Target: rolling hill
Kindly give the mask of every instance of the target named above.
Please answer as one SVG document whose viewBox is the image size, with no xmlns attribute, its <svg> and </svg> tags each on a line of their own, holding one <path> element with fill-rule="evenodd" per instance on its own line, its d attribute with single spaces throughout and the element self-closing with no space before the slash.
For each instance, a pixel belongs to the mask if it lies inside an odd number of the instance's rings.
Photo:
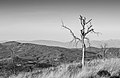
<svg viewBox="0 0 120 78">
<path fill-rule="evenodd" d="M 79 49 L 75 48 L 67 48 L 55 46 L 51 46 L 35 44 L 31 43 L 22 43 L 14 41 L 9 41 L 0 44 L 0 71 L 1 71 L 0 75 L 5 75 L 7 73 L 9 77 L 9 75 L 14 74 L 25 71 L 26 72 L 28 72 L 34 70 L 38 68 L 46 68 L 50 67 L 55 66 L 55 67 L 61 64 L 76 62 L 80 62 L 82 58 L 82 52 L 80 48 Z M 85 60 L 90 60 L 98 58 L 102 58 L 102 53 L 100 48 L 92 47 L 88 47 L 85 53 Z M 107 58 L 120 57 L 120 48 L 107 48 L 106 54 Z"/>
<path fill-rule="evenodd" d="M 49 63 L 53 63 L 51 64 L 55 63 L 57 64 L 60 63 L 67 63 L 75 61 L 80 61 L 82 56 L 82 51 L 78 49 L 70 49 L 61 47 L 51 46 L 41 45 L 29 43 L 22 43 L 14 41 L 8 41 L 10 42 L 5 42 L 0 44 L 0 59 L 9 58 L 11 57 L 11 53 L 13 56 L 13 54 L 20 57 L 20 58 L 29 59 L 35 60 L 40 63 L 46 62 Z M 96 58 L 96 54 L 97 54 L 96 52 L 92 52 L 86 51 L 86 59 L 91 59 Z"/>
<path fill-rule="evenodd" d="M 1 43 L 0 46 L 0 59 L 9 58 L 10 58 L 12 54 L 13 56 L 13 54 L 20 57 L 21 58 L 25 59 L 34 60 L 38 62 L 39 63 L 48 63 L 53 64 L 68 63 L 75 61 L 80 61 L 82 57 L 82 52 L 80 48 L 79 49 L 73 48 L 67 48 L 55 46 L 42 45 L 38 44 L 18 42 L 16 41 L 9 41 L 7 42 Z M 88 47 L 86 50 L 86 60 L 88 60 L 93 59 L 98 57 L 98 52 L 101 56 L 102 54 L 101 49 L 96 47 Z M 108 49 L 106 53 L 107 55 L 105 56 L 110 57 L 117 57 L 115 56 L 119 57 L 120 55 L 120 48 L 108 48 Z"/>
</svg>

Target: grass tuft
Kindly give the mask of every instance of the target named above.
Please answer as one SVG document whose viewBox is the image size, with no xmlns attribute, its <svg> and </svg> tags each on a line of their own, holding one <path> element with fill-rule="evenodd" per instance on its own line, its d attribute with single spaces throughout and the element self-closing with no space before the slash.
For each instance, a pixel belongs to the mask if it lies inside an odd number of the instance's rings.
<svg viewBox="0 0 120 78">
<path fill-rule="evenodd" d="M 105 70 L 109 72 L 111 75 L 112 76 L 116 76 L 120 75 L 120 59 L 118 58 L 112 58 L 110 59 L 104 59 L 106 60 L 101 59 L 100 61 L 100 59 L 89 61 L 91 62 L 86 62 L 86 64 L 84 68 L 82 70 L 80 63 L 76 63 L 64 64 L 57 67 L 53 67 L 45 69 L 37 70 L 35 70 L 31 72 L 22 72 L 17 75 L 18 76 L 12 75 L 8 78 L 104 78 L 99 76 L 98 77 L 97 72 L 101 70 Z"/>
</svg>

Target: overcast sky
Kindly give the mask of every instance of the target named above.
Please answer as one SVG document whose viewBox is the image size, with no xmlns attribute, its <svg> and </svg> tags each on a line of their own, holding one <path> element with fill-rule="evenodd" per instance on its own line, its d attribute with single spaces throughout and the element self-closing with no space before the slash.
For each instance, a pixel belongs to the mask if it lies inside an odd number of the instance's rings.
<svg viewBox="0 0 120 78">
<path fill-rule="evenodd" d="M 102 35 L 97 36 L 92 34 L 92 35 L 87 36 L 92 40 L 101 40 L 116 39 L 120 39 L 120 1 L 114 0 L 78 0 L 80 1 L 74 0 L 29 0 L 0 0 L 0 40 L 46 40 L 65 41 L 70 41 L 72 38 L 71 34 L 65 29 L 61 27 L 61 19 L 64 21 L 65 25 L 69 27 L 74 31 L 77 36 L 79 36 L 79 31 L 81 28 L 79 18 L 78 20 L 80 14 L 84 16 L 88 18 L 86 19 L 91 19 L 92 17 L 92 24 L 96 31 L 98 31 L 102 33 Z"/>
</svg>

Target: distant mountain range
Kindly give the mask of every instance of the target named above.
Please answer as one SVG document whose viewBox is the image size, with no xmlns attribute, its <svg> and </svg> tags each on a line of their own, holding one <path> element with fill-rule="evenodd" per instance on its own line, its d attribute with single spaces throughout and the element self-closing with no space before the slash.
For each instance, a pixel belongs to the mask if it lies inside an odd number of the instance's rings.
<svg viewBox="0 0 120 78">
<path fill-rule="evenodd" d="M 68 48 L 75 48 L 76 47 L 74 43 L 68 42 L 63 42 L 48 40 L 34 40 L 32 41 L 19 41 L 17 42 L 26 43 L 30 43 L 42 45 L 55 46 L 63 47 Z M 106 43 L 108 48 L 114 47 L 115 48 L 120 48 L 120 40 L 102 40 L 100 41 L 96 40 L 92 40 L 91 42 L 90 40 L 90 44 L 92 47 L 96 47 L 100 48 L 100 46 L 105 44 Z M 81 47 L 81 43 L 79 43 L 77 47 L 80 48 Z M 88 47 L 88 44 L 87 45 Z"/>
</svg>

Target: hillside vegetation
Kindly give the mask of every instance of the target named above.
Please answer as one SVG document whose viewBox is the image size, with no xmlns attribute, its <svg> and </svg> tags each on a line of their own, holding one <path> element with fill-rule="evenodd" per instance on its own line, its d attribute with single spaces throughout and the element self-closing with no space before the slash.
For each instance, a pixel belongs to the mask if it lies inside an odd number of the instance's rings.
<svg viewBox="0 0 120 78">
<path fill-rule="evenodd" d="M 51 62 L 51 60 L 55 62 L 60 61 L 58 62 L 65 63 L 76 61 L 81 60 L 82 51 L 78 49 L 69 49 L 60 47 L 48 46 L 44 45 L 40 45 L 28 43 L 21 43 L 13 41 L 11 41 L 9 42 L 1 43 L 0 46 L 0 59 L 9 58 L 10 58 L 12 54 L 10 54 L 14 52 L 15 55 L 20 57 L 21 58 L 35 60 L 37 60 L 37 62 Z M 95 58 L 97 53 L 93 52 L 91 52 L 87 51 L 86 53 L 86 57 L 93 58 Z"/>
<path fill-rule="evenodd" d="M 17 74 L 21 72 L 29 72 L 33 71 L 37 69 L 47 68 L 52 67 L 56 67 L 62 64 L 66 64 L 76 62 L 80 62 L 82 57 L 82 51 L 79 49 L 70 49 L 59 47 L 52 46 L 40 45 L 28 43 L 20 43 L 15 41 L 11 41 L 9 42 L 1 43 L 0 46 L 0 76 L 5 76 L 7 77 L 13 74 Z M 86 51 L 86 60 L 91 60 L 97 58 L 97 53 L 93 52 Z"/>
<path fill-rule="evenodd" d="M 40 70 L 36 70 L 32 72 L 22 72 L 17 75 L 18 76 L 14 75 L 11 75 L 10 78 L 120 78 L 120 59 L 116 58 L 113 59 L 99 60 L 94 60 L 90 62 L 86 62 L 86 64 L 84 68 L 82 70 L 81 68 L 79 64 L 80 63 L 61 64 L 63 65 L 61 65 L 56 67 L 45 69 Z"/>
<path fill-rule="evenodd" d="M 22 78 L 18 76 L 25 76 L 23 75 L 29 76 L 28 75 L 37 74 L 35 73 L 39 74 L 36 76 L 40 76 L 42 77 L 43 78 L 48 78 L 45 76 L 50 75 L 50 76 L 55 73 L 60 73 L 62 74 L 58 74 L 60 76 L 59 78 L 65 78 L 66 77 L 62 77 L 64 76 L 68 76 L 66 78 L 70 78 L 69 76 L 68 73 L 68 68 L 70 72 L 72 77 L 73 74 L 71 73 L 77 74 L 74 72 L 79 72 L 80 75 L 81 67 L 81 63 L 82 53 L 81 49 L 77 49 L 73 48 L 74 49 L 69 49 L 61 47 L 49 46 L 44 45 L 40 45 L 28 43 L 20 43 L 15 41 L 11 41 L 9 42 L 1 43 L 0 46 L 0 76 L 8 78 L 10 76 L 12 76 L 11 78 L 13 78 L 13 74 L 15 78 Z M 85 55 L 86 55 L 85 59 L 87 64 L 88 61 L 90 63 L 86 65 L 88 65 L 87 68 L 90 66 L 90 69 L 85 70 L 86 71 L 91 70 L 91 66 L 93 63 L 93 65 L 92 69 L 96 64 L 98 65 L 99 63 L 102 64 L 102 62 L 100 59 L 101 57 L 102 59 L 102 53 L 100 48 L 90 47 L 88 47 Z M 119 48 L 109 48 L 106 53 L 107 58 L 119 57 Z M 100 60 L 94 62 L 90 60 L 94 60 L 94 59 L 98 59 Z M 51 77 L 54 78 L 58 78 L 57 76 L 57 74 L 56 75 L 56 77 Z M 39 73 L 43 72 L 42 76 L 41 75 L 41 74 Z M 28 77 L 31 78 L 35 78 L 30 76 Z M 85 71 L 83 70 L 82 70 L 83 73 Z M 27 77 L 22 77 L 24 78 L 28 78 Z M 104 64 L 106 62 L 105 60 Z M 77 78 L 79 77 L 74 77 Z M 77 69 L 76 67 L 77 65 Z"/>
</svg>

